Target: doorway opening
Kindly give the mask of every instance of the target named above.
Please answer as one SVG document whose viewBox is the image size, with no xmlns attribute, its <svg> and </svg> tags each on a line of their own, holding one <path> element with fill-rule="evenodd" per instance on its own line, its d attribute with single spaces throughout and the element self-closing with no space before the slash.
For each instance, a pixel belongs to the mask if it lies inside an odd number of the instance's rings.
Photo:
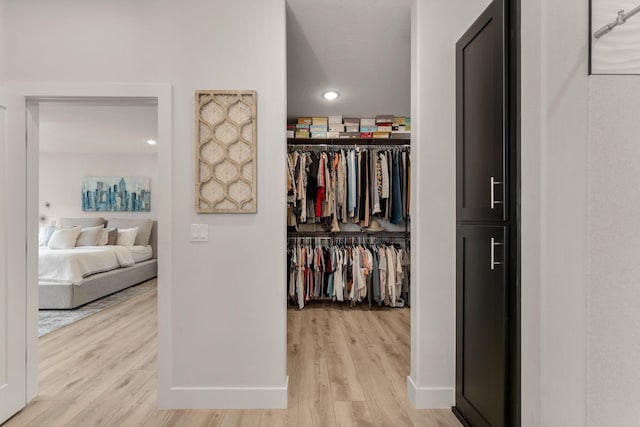
<svg viewBox="0 0 640 427">
<path fill-rule="evenodd" d="M 97 390 L 110 390 L 108 383 L 119 377 L 143 382 L 150 405 L 155 403 L 155 387 L 157 264 L 157 212 L 151 189 L 156 189 L 158 181 L 158 113 L 157 100 L 131 99 L 118 100 L 106 99 L 74 100 L 29 101 L 28 110 L 38 118 L 30 129 L 38 146 L 39 201 L 38 286 L 39 396 L 54 396 L 64 400 L 87 400 L 87 407 L 74 416 L 85 419 Z"/>
<path fill-rule="evenodd" d="M 289 410 L 296 406 L 300 425 L 320 419 L 322 424 L 353 422 L 418 425 L 439 417 L 456 423 L 449 411 L 416 411 L 409 399 L 406 379 L 410 374 L 411 334 L 411 214 L 411 1 L 397 1 L 340 3 L 338 10 L 300 0 L 287 0 L 287 147 L 289 179 L 287 224 L 288 228 L 288 344 Z M 332 25 L 319 24 L 330 20 Z"/>
<path fill-rule="evenodd" d="M 158 306 L 162 305 L 168 283 L 170 264 L 159 261 L 165 256 L 170 259 L 170 246 L 163 242 L 170 233 L 171 155 L 170 88 L 162 86 L 128 87 L 75 86 L 55 85 L 50 88 L 23 89 L 27 102 L 27 284 L 27 354 L 27 397 L 55 395 L 59 398 L 88 402 L 116 386 L 113 382 L 119 375 L 123 385 L 134 381 L 139 390 L 146 390 L 146 404 L 156 407 L 157 382 L 166 378 L 156 361 L 161 340 L 163 320 L 157 318 Z M 82 222 L 105 218 L 103 230 L 120 231 L 124 240 L 118 241 L 118 233 L 98 233 L 99 238 L 115 239 L 117 269 L 84 277 L 79 288 L 88 283 L 96 286 L 71 301 L 70 313 L 88 311 L 91 315 L 38 339 L 38 303 L 57 304 L 55 298 L 41 293 L 38 225 L 57 224 L 59 218 L 64 218 L 57 230 L 73 228 L 71 222 L 81 218 L 81 232 L 102 227 Z M 125 181 L 92 193 L 93 201 L 112 204 L 108 211 L 95 211 L 95 203 L 87 206 L 83 183 L 83 177 L 113 175 Z M 139 410 L 140 401 L 128 408 L 112 408 L 98 416 L 118 417 L 116 413 Z M 74 123 L 76 138 L 62 136 L 62 128 Z M 83 419 L 91 412 L 89 404 L 72 414 Z M 67 385 L 61 391 L 56 376 L 66 377 Z M 140 144 L 143 148 L 118 144 L 133 138 L 131 145 Z M 65 363 L 71 364 L 64 375 L 61 371 Z M 155 150 L 147 140 L 157 141 Z M 97 239 L 96 252 L 103 250 Z M 103 96 L 104 92 L 121 96 Z"/>
</svg>

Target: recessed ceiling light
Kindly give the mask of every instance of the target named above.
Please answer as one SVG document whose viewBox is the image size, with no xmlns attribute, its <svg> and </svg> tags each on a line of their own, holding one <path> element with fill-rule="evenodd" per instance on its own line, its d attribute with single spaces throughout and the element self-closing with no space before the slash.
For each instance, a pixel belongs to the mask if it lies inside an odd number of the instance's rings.
<svg viewBox="0 0 640 427">
<path fill-rule="evenodd" d="M 153 140 L 147 140 L 147 143 L 150 145 L 156 145 L 157 143 L 157 141 Z"/>
<path fill-rule="evenodd" d="M 325 100 L 327 100 L 331 101 L 336 99 L 341 95 L 336 91 L 330 90 L 323 93 L 322 96 Z"/>
</svg>

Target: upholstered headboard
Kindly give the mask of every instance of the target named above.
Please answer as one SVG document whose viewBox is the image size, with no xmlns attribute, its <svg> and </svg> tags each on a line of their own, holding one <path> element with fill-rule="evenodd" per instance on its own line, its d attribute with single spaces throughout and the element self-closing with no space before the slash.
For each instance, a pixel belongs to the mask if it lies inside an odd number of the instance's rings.
<svg viewBox="0 0 640 427">
<path fill-rule="evenodd" d="M 136 244 L 143 244 L 148 238 L 148 244 L 153 248 L 153 258 L 157 258 L 157 220 L 134 218 L 115 218 L 107 219 L 100 217 L 92 217 L 90 218 L 61 218 L 56 221 L 56 226 L 60 227 L 77 226 L 86 227 L 103 225 L 107 228 L 127 228 L 138 227 L 139 229 L 136 239 Z"/>
<path fill-rule="evenodd" d="M 149 243 L 152 247 L 153 251 L 153 259 L 157 259 L 158 246 L 157 221 L 158 220 L 154 220 L 153 222 L 153 226 L 151 232 Z"/>
<path fill-rule="evenodd" d="M 106 225 L 107 221 L 101 217 L 92 217 L 88 218 L 59 218 L 54 225 L 58 227 L 73 227 L 77 226 L 84 227 L 91 227 L 95 226 Z"/>
</svg>

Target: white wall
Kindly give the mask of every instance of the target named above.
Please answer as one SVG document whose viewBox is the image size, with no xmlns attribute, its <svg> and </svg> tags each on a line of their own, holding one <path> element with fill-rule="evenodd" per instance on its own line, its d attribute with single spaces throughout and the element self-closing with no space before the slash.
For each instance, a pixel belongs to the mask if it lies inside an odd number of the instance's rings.
<svg viewBox="0 0 640 427">
<path fill-rule="evenodd" d="M 4 68 L 5 58 L 5 50 L 6 38 L 2 37 L 0 40 L 0 82 L 4 81 L 4 74 L 5 66 Z M 0 0 L 0 28 L 4 28 L 5 24 L 5 9 L 4 0 Z"/>
<path fill-rule="evenodd" d="M 73 82 L 166 82 L 173 85 L 174 115 L 172 230 L 173 251 L 170 304 L 172 313 L 159 313 L 172 319 L 171 328 L 158 332 L 171 340 L 169 354 L 161 354 L 162 360 L 170 360 L 170 370 L 160 372 L 159 404 L 164 407 L 276 407 L 286 405 L 286 321 L 285 270 L 286 264 L 285 191 L 285 146 L 286 90 L 285 9 L 283 0 L 254 1 L 246 0 L 197 0 L 189 2 L 146 0 L 131 2 L 104 2 L 27 0 L 5 3 L 6 19 L 1 38 L 12 40 L 6 51 L 5 74 L 8 81 Z M 195 215 L 194 207 L 194 91 L 198 89 L 256 89 L 258 94 L 258 213 L 251 215 Z M 205 223 L 210 225 L 210 242 L 194 244 L 189 241 L 190 223 Z"/>
<path fill-rule="evenodd" d="M 640 130 L 640 76 L 591 76 L 590 82 L 589 225 L 589 258 L 590 264 L 589 299 L 588 404 L 589 426 L 634 425 L 638 423 L 639 412 L 637 403 L 640 399 L 640 370 L 638 366 L 640 359 L 640 248 L 640 148 L 639 140 Z"/>
<path fill-rule="evenodd" d="M 581 0 L 539 0 L 522 2 L 522 241 L 522 400 L 523 426 L 586 426 L 586 351 L 587 345 L 586 322 L 588 268 L 587 241 L 588 76 L 588 2 Z"/>
<path fill-rule="evenodd" d="M 154 203 L 154 193 L 163 191 L 157 186 L 158 180 L 158 154 L 63 153 L 41 152 L 39 158 L 39 214 L 46 216 L 46 221 L 41 221 L 41 225 L 45 225 L 58 218 L 65 217 L 79 217 L 92 216 L 97 217 L 148 218 L 157 219 L 157 209 Z M 149 177 L 151 193 L 151 211 L 142 213 L 138 212 L 120 212 L 116 213 L 94 212 L 83 212 L 81 208 L 80 192 L 83 178 L 87 176 L 124 176 Z M 46 202 L 50 204 L 49 208 L 45 207 Z"/>
<path fill-rule="evenodd" d="M 409 395 L 418 408 L 443 408 L 452 406 L 454 402 L 455 372 L 455 276 L 456 240 L 455 131 L 455 43 L 489 3 L 489 0 L 470 2 L 463 0 L 419 0 L 414 4 L 413 37 L 412 92 L 412 109 L 414 140 L 412 147 L 414 164 L 412 180 L 413 200 L 419 202 L 412 205 L 412 228 L 413 254 L 412 265 L 414 289 L 411 317 L 412 351 L 411 375 L 408 381 Z"/>
</svg>

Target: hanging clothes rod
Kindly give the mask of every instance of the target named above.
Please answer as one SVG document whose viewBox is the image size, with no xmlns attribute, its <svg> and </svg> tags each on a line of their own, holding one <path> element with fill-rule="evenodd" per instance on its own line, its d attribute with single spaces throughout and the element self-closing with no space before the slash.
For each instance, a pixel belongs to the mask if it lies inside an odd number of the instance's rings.
<svg viewBox="0 0 640 427">
<path fill-rule="evenodd" d="M 640 12 L 640 6 L 638 6 L 627 13 L 622 10 L 618 11 L 618 15 L 615 21 L 605 25 L 594 33 L 594 38 L 598 39 L 612 31 L 616 26 L 624 24 L 628 19 Z"/>
<path fill-rule="evenodd" d="M 288 239 L 301 238 L 328 238 L 328 239 L 344 237 L 354 237 L 377 238 L 410 238 L 410 231 L 388 231 L 374 232 L 352 231 L 343 231 L 337 232 L 325 231 L 305 232 L 302 231 L 298 232 L 288 232 Z"/>
</svg>

